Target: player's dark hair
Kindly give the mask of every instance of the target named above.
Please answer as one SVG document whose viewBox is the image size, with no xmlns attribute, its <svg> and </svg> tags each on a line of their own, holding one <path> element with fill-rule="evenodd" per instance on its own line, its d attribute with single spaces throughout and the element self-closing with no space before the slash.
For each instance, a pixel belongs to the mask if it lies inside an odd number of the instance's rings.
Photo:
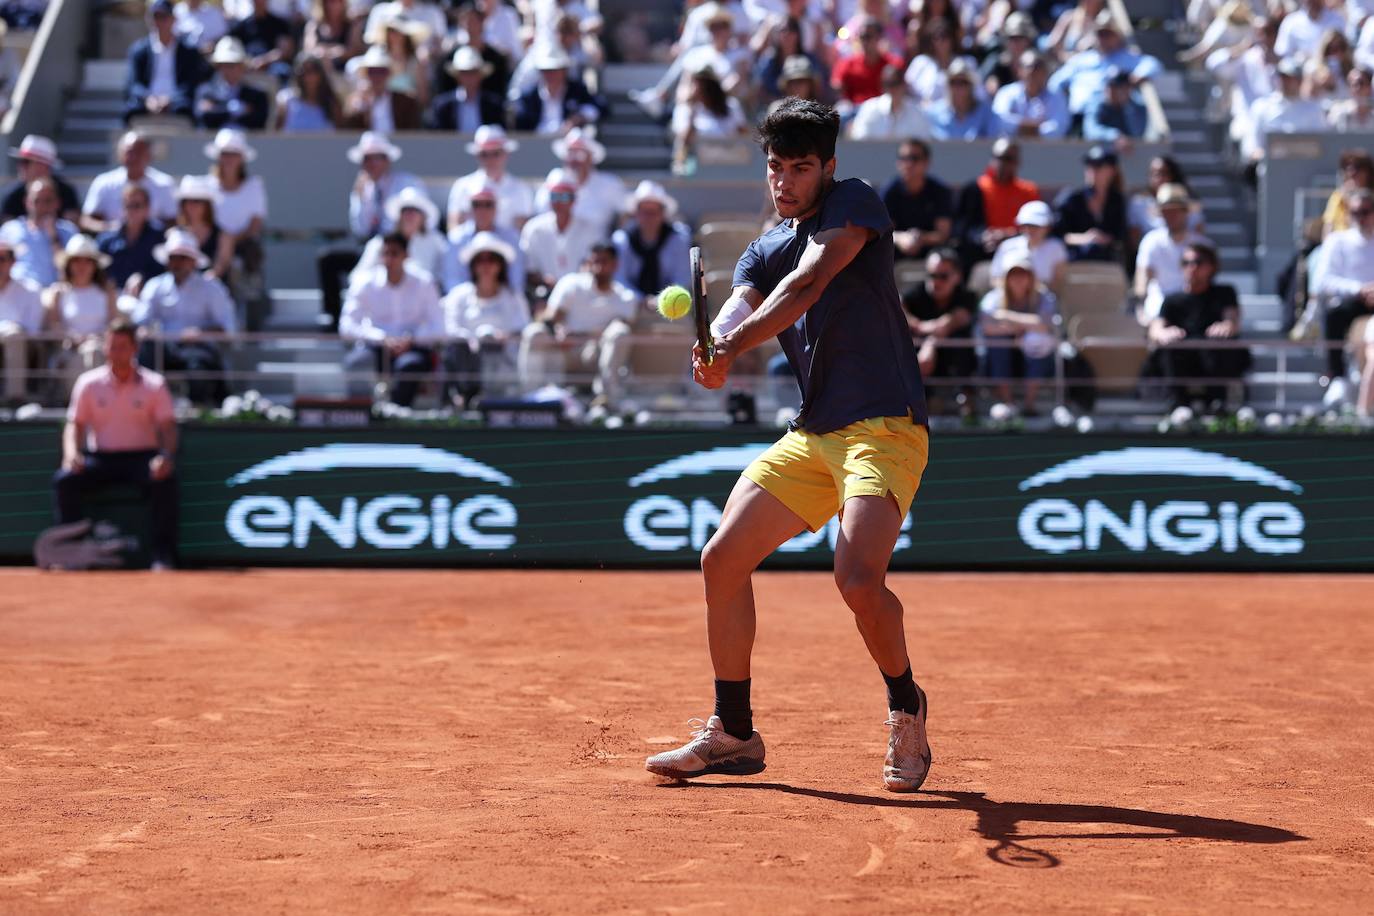
<svg viewBox="0 0 1374 916">
<path fill-rule="evenodd" d="M 137 327 L 129 318 L 120 316 L 111 321 L 107 327 L 107 334 L 126 336 L 133 343 L 137 343 Z"/>
<path fill-rule="evenodd" d="M 1219 266 L 1219 256 L 1217 250 L 1212 246 L 1208 244 L 1197 242 L 1189 244 L 1185 249 L 1195 255 L 1199 260 L 1207 262 L 1214 270 Z"/>
<path fill-rule="evenodd" d="M 605 255 L 615 260 L 618 260 L 618 252 L 615 246 L 609 242 L 601 241 L 590 246 L 589 255 Z"/>
<path fill-rule="evenodd" d="M 409 241 L 404 234 L 398 231 L 393 231 L 385 234 L 382 238 L 383 247 L 390 246 L 395 246 L 408 253 Z"/>
<path fill-rule="evenodd" d="M 757 141 L 765 155 L 774 155 L 787 159 L 799 159 L 815 153 L 823 164 L 834 158 L 840 123 L 839 115 L 831 106 L 812 100 L 793 98 L 784 99 L 778 107 L 768 114 L 758 128 Z"/>
</svg>

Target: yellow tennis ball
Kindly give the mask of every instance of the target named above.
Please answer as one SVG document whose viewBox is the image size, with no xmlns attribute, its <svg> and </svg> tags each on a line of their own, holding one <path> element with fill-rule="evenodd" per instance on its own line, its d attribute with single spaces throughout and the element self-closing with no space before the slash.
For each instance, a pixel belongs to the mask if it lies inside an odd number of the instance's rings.
<svg viewBox="0 0 1374 916">
<path fill-rule="evenodd" d="M 662 290 L 658 296 L 657 307 L 660 314 L 670 320 L 677 320 L 688 314 L 691 308 L 691 296 L 688 290 L 678 285 L 671 285 Z"/>
</svg>

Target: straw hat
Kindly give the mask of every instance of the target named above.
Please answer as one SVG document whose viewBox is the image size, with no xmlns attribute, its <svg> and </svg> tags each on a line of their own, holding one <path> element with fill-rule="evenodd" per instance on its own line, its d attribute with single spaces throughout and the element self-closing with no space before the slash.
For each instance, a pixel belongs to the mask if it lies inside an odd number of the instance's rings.
<svg viewBox="0 0 1374 916">
<path fill-rule="evenodd" d="M 362 70 L 375 69 L 383 69 L 390 71 L 393 67 L 393 61 L 385 47 L 373 43 L 363 55 L 349 62 L 349 66 L 354 72 Z"/>
<path fill-rule="evenodd" d="M 177 201 L 189 200 L 206 201 L 213 202 L 217 196 L 216 190 L 213 182 L 208 176 L 186 175 L 181 180 L 174 195 Z"/>
<path fill-rule="evenodd" d="M 110 257 L 100 251 L 96 243 L 91 237 L 84 234 L 78 234 L 70 238 L 62 251 L 57 254 L 54 260 L 59 270 L 65 270 L 68 263 L 72 258 L 86 258 L 92 260 L 102 269 L 108 267 L 111 262 Z"/>
<path fill-rule="evenodd" d="M 216 134 L 213 141 L 204 147 L 204 152 L 208 159 L 214 160 L 224 153 L 234 153 L 243 157 L 246 162 L 251 162 L 256 159 L 257 153 L 248 143 L 245 133 L 238 129 L 225 127 L 219 130 Z"/>
<path fill-rule="evenodd" d="M 1183 185 L 1175 183 L 1166 183 L 1159 188 L 1156 195 L 1156 203 L 1161 209 L 1167 207 L 1176 207 L 1189 208 L 1192 204 L 1192 200 L 1187 190 Z"/>
<path fill-rule="evenodd" d="M 215 45 L 210 60 L 211 65 L 230 64 L 243 64 L 247 62 L 248 58 L 245 48 L 240 40 L 231 36 L 226 36 L 219 39 Z"/>
<path fill-rule="evenodd" d="M 574 127 L 562 137 L 553 141 L 551 145 L 554 153 L 562 160 L 566 161 L 581 155 L 589 156 L 594 164 L 599 164 L 605 159 L 606 153 L 605 147 L 598 142 L 592 135 L 581 128 Z"/>
<path fill-rule="evenodd" d="M 63 168 L 63 162 L 58 158 L 56 145 L 51 139 L 37 135 L 26 135 L 18 148 L 10 148 L 9 155 L 14 158 L 45 163 L 55 170 Z"/>
<path fill-rule="evenodd" d="M 364 43 L 375 46 L 385 46 L 386 32 L 390 30 L 398 31 L 406 35 L 416 44 L 422 44 L 428 41 L 431 36 L 431 28 L 423 22 L 411 18 L 402 13 L 394 12 L 378 20 L 364 35 Z"/>
<path fill-rule="evenodd" d="M 367 155 L 384 154 L 393 163 L 401 158 L 402 150 L 389 141 L 385 134 L 373 131 L 367 131 L 362 134 L 357 144 L 347 150 L 346 155 L 351 163 L 360 164 Z"/>
<path fill-rule="evenodd" d="M 478 71 L 484 77 L 490 75 L 493 69 L 492 65 L 483 59 L 481 55 L 470 46 L 461 46 L 454 53 L 451 60 L 446 66 L 448 73 L 456 77 L 458 73 Z"/>
<path fill-rule="evenodd" d="M 627 210 L 633 212 L 641 202 L 650 201 L 659 203 L 664 209 L 666 219 L 671 220 L 676 216 L 678 205 L 676 201 L 660 183 L 646 179 L 641 181 L 634 191 L 628 203 Z"/>
<path fill-rule="evenodd" d="M 461 252 L 461 257 L 464 263 L 470 266 L 473 259 L 476 255 L 485 252 L 495 253 L 503 258 L 508 266 L 513 263 L 516 257 L 516 253 L 513 247 L 494 233 L 487 231 L 477 232 Z"/>
<path fill-rule="evenodd" d="M 551 47 L 543 50 L 536 59 L 535 66 L 539 71 L 566 70 L 571 68 L 573 63 L 571 59 L 561 48 Z"/>
<path fill-rule="evenodd" d="M 173 228 L 168 232 L 164 244 L 155 247 L 153 253 L 156 260 L 165 265 L 169 263 L 171 256 L 185 256 L 193 259 L 199 269 L 203 269 L 209 265 L 210 261 L 201 250 L 196 238 L 188 232 L 178 228 Z"/>
<path fill-rule="evenodd" d="M 495 149 L 501 149 L 507 152 L 512 152 L 519 148 L 519 144 L 508 137 L 504 129 L 498 125 L 480 125 L 474 133 L 472 141 L 467 144 L 465 148 L 468 153 L 475 155 L 480 152 Z"/>
<path fill-rule="evenodd" d="M 438 208 L 424 191 L 409 185 L 390 197 L 385 204 L 386 216 L 394 223 L 399 221 L 403 209 L 419 209 L 425 216 L 425 231 L 432 231 L 437 224 L 439 216 Z"/>
<path fill-rule="evenodd" d="M 1004 270 L 1003 276 L 1007 276 L 1014 270 L 1023 270 L 1035 277 L 1035 267 L 1034 263 L 1029 255 L 1023 252 L 1019 252 L 1009 257 L 1003 266 Z"/>
</svg>

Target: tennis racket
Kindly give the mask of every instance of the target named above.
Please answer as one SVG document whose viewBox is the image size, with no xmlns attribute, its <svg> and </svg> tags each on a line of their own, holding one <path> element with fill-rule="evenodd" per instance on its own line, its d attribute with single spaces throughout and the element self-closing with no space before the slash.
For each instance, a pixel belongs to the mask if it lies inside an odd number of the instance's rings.
<svg viewBox="0 0 1374 916">
<path fill-rule="evenodd" d="M 704 356 L 705 363 L 710 364 L 713 360 L 713 343 L 709 325 L 708 305 L 701 247 L 693 246 L 689 253 L 691 280 L 690 292 L 698 344 Z"/>
</svg>

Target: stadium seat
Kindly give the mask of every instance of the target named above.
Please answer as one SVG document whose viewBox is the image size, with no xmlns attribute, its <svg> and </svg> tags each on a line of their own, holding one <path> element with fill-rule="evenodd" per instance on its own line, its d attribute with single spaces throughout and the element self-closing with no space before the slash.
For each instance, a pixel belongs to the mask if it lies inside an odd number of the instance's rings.
<svg viewBox="0 0 1374 916">
<path fill-rule="evenodd" d="M 1130 315 L 1115 313 L 1095 314 L 1079 314 L 1068 319 L 1067 325 L 1070 340 L 1077 346 L 1094 371 L 1099 389 L 1133 393 L 1142 366 L 1148 354 L 1143 330 Z M 1119 338 L 1138 343 L 1097 346 L 1083 344 L 1090 338 Z"/>
<path fill-rule="evenodd" d="M 1114 316 L 1123 314 L 1128 290 L 1126 275 L 1120 264 L 1106 262 L 1073 262 L 1068 265 L 1060 301 L 1061 314 L 1067 321 L 1078 315 L 1103 315 Z"/>
<path fill-rule="evenodd" d="M 759 226 L 755 223 L 727 222 L 703 223 L 698 233 L 699 242 L 702 248 L 707 271 L 731 270 L 745 249 L 759 235 Z"/>
</svg>

